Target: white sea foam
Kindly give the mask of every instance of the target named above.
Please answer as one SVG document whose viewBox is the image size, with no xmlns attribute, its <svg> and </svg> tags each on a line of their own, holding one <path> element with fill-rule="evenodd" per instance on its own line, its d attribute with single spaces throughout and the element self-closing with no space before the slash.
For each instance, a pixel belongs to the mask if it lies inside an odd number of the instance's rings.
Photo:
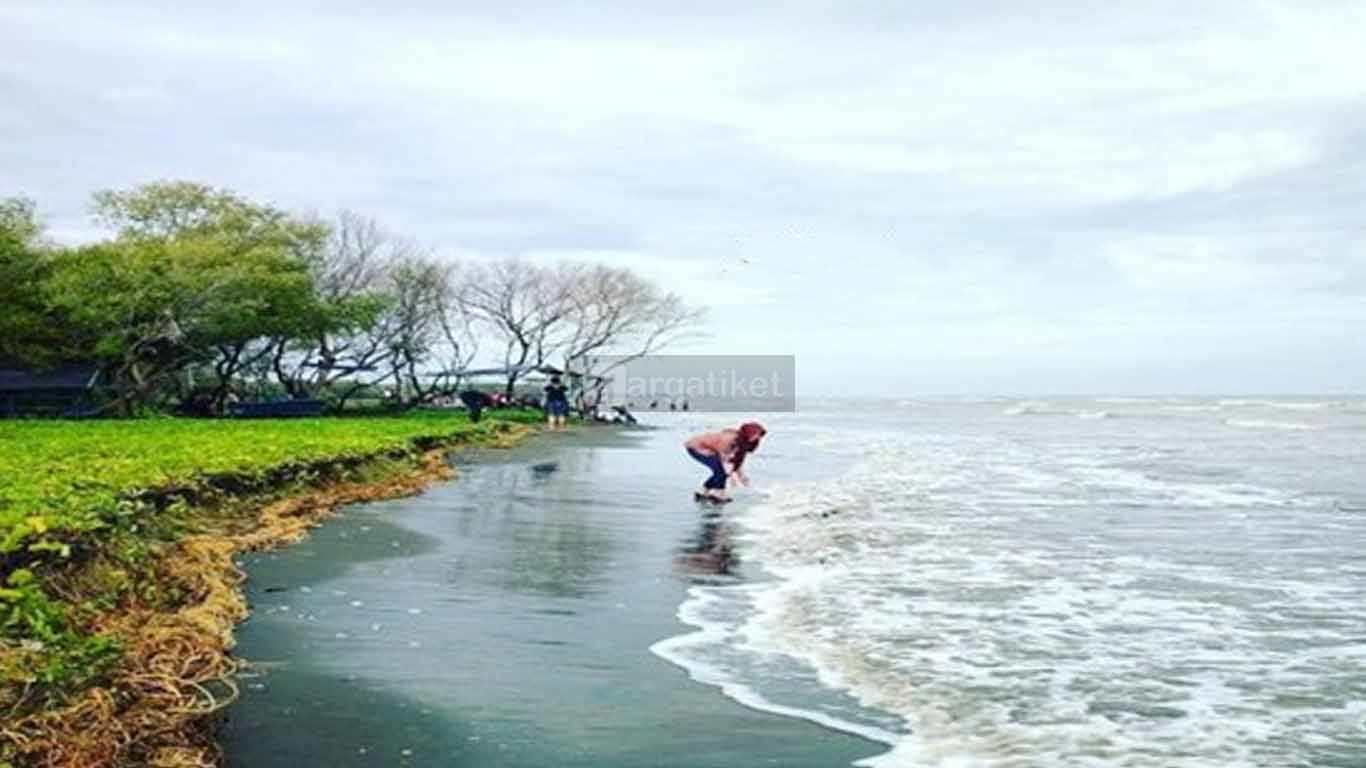
<svg viewBox="0 0 1366 768">
<path fill-rule="evenodd" d="M 1085 419 L 1103 419 L 1110 418 L 1114 415 L 1111 411 L 1099 409 L 1080 409 L 1064 404 L 1032 401 L 1030 402 L 1018 403 L 1007 408 L 1003 411 L 1003 415 L 1014 416 L 1073 416 Z"/>
<path fill-rule="evenodd" d="M 1327 401 L 1272 401 L 1267 403 L 1267 407 L 1296 411 L 1320 411 L 1336 407 L 1341 407 L 1342 403 Z"/>
<path fill-rule="evenodd" d="M 1297 411 L 1316 411 L 1345 405 L 1341 402 L 1324 400 L 1295 400 L 1273 399 L 1225 399 L 1219 401 L 1219 405 L 1232 408 L 1250 408 L 1275 409 Z"/>
<path fill-rule="evenodd" d="M 1117 404 L 1121 405 L 1144 404 L 1148 404 L 1156 402 L 1161 402 L 1161 398 L 1123 397 L 1099 397 L 1094 399 L 1094 402 L 1105 404 Z"/>
<path fill-rule="evenodd" d="M 1249 418 L 1231 418 L 1223 422 L 1229 426 L 1250 429 L 1297 431 L 1303 431 L 1319 429 L 1320 427 L 1309 423 Z"/>
<path fill-rule="evenodd" d="M 1033 415 L 1053 413 L 1053 410 L 1043 403 L 1030 401 L 1032 402 L 1027 402 L 1017 403 L 1005 409 L 1003 413 L 1010 416 Z"/>
<path fill-rule="evenodd" d="M 1224 410 L 1224 406 L 1214 403 L 1167 403 L 1159 406 L 1157 410 L 1172 413 L 1183 414 L 1209 412 L 1218 412 Z"/>
<path fill-rule="evenodd" d="M 686 670 L 694 681 L 720 688 L 725 695 L 744 705 L 760 711 L 806 720 L 834 730 L 863 737 L 871 741 L 891 746 L 900 742 L 905 736 L 875 725 L 855 722 L 814 709 L 785 705 L 770 700 L 722 665 L 707 661 L 708 655 L 731 640 L 732 626 L 723 621 L 706 617 L 706 609 L 717 601 L 716 592 L 694 587 L 678 612 L 679 622 L 695 627 L 697 631 L 659 641 L 649 648 L 652 653 Z"/>
<path fill-rule="evenodd" d="M 1362 725 L 1366 623 L 1359 611 L 1366 589 L 1355 570 L 1340 570 L 1366 542 L 1366 524 L 1332 499 L 1252 481 L 1265 474 L 1230 472 L 1238 460 L 1214 465 L 1204 437 L 1177 448 L 1165 442 L 1119 446 L 1092 441 L 1021 443 L 987 434 L 841 434 L 833 430 L 824 438 L 804 433 L 809 450 L 859 460 L 839 478 L 784 483 L 744 513 L 743 557 L 773 576 L 772 581 L 693 589 L 678 616 L 697 631 L 656 644 L 654 651 L 745 704 L 869 737 L 889 749 L 864 763 L 875 768 L 999 766 L 1115 766 L 1141 768 L 1314 764 L 1335 755 L 1366 756 Z M 842 692 L 848 699 L 792 697 L 801 669 L 823 690 Z"/>
</svg>

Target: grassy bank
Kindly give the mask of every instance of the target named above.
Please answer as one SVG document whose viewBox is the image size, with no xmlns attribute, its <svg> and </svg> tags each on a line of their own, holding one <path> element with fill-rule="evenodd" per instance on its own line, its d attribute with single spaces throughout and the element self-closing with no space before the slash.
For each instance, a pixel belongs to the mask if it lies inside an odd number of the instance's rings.
<svg viewBox="0 0 1366 768">
<path fill-rule="evenodd" d="M 511 422 L 538 418 L 513 414 L 475 424 L 458 414 L 413 414 L 408 416 L 264 421 L 0 422 L 0 710 L 0 765 L 207 765 L 215 759 L 205 719 L 233 696 L 230 626 L 244 615 L 231 554 L 295 537 L 338 504 L 413 492 L 448 471 L 436 451 L 458 444 L 499 444 L 519 431 Z"/>
</svg>

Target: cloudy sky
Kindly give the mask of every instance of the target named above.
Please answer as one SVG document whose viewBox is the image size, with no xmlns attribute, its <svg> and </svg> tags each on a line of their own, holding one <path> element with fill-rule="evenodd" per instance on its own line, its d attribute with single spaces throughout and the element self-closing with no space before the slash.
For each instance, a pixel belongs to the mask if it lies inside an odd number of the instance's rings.
<svg viewBox="0 0 1366 768">
<path fill-rule="evenodd" d="M 1366 392 L 1366 2 L 1288 2 L 862 2 L 600 2 L 200 2 L 0 0 L 0 194 L 35 197 L 59 240 L 92 238 L 85 207 L 91 190 L 171 177 L 205 181 L 295 209 L 363 211 L 452 258 L 585 258 L 632 266 L 711 309 L 706 352 L 796 354 L 802 390 L 908 393 Z"/>
</svg>

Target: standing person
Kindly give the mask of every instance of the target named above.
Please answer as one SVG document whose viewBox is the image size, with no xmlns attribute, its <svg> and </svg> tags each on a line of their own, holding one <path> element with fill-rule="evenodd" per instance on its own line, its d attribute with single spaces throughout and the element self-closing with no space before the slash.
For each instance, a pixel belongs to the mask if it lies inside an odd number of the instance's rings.
<svg viewBox="0 0 1366 768">
<path fill-rule="evenodd" d="M 710 470 L 711 475 L 704 480 L 702 489 L 695 493 L 695 499 L 723 503 L 731 501 L 726 492 L 729 479 L 733 477 L 743 485 L 749 486 L 749 479 L 742 469 L 746 456 L 758 448 L 760 441 L 766 434 L 766 429 L 758 422 L 747 422 L 734 429 L 727 429 L 695 435 L 684 444 L 688 454 Z"/>
<path fill-rule="evenodd" d="M 487 407 L 490 403 L 490 399 L 488 395 L 480 391 L 472 389 L 468 389 L 459 393 L 459 398 L 468 411 L 471 422 L 476 422 L 480 421 L 483 409 Z"/>
<path fill-rule="evenodd" d="M 547 426 L 552 429 L 564 429 L 566 417 L 569 411 L 569 403 L 567 389 L 563 384 L 559 375 L 552 375 L 549 383 L 544 387 L 545 395 L 545 409 L 547 416 Z"/>
</svg>

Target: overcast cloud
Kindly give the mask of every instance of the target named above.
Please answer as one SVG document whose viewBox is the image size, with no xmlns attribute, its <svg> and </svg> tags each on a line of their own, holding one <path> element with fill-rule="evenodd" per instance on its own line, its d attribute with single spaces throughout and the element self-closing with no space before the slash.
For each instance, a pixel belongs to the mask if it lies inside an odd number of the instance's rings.
<svg viewBox="0 0 1366 768">
<path fill-rule="evenodd" d="M 202 180 L 295 209 L 363 211 L 453 257 L 591 258 L 632 266 L 711 309 L 710 338 L 693 351 L 794 353 L 805 392 L 974 393 L 1362 392 L 1366 385 L 1366 2 L 996 2 L 668 3 L 452 2 L 182 3 L 0 0 L 0 194 L 35 197 L 58 239 L 90 239 L 88 193 L 165 177 Z"/>
</svg>

